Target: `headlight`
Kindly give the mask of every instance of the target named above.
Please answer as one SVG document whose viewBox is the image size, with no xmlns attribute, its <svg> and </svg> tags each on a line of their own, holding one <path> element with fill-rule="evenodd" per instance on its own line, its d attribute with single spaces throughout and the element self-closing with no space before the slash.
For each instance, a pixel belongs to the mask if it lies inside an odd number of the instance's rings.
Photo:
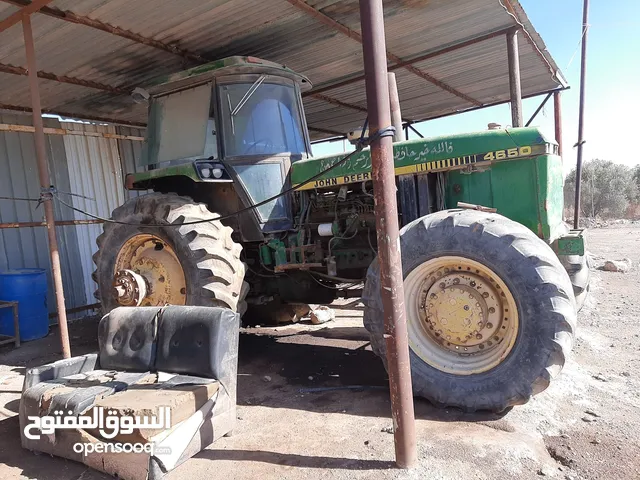
<svg viewBox="0 0 640 480">
<path fill-rule="evenodd" d="M 198 163 L 196 165 L 201 178 L 206 179 L 222 179 L 225 175 L 224 165 L 217 163 Z"/>
<path fill-rule="evenodd" d="M 211 177 L 212 171 L 211 165 L 205 164 L 200 167 L 200 171 L 201 175 L 203 178 L 207 178 Z"/>
</svg>

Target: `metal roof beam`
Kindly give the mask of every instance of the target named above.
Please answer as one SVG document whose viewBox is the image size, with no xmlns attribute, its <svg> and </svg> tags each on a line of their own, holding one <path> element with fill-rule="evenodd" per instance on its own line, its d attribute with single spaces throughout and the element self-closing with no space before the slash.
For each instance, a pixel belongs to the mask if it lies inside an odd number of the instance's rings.
<svg viewBox="0 0 640 480">
<path fill-rule="evenodd" d="M 316 19 L 320 22 L 337 31 L 362 44 L 363 40 L 361 34 L 349 28 L 311 6 L 303 0 L 285 0 L 290 4 Z M 456 96 L 465 100 L 474 105 L 479 106 L 483 104 L 461 92 L 421 70 L 405 62 L 404 60 L 388 50 L 386 50 L 386 55 L 389 60 L 397 64 L 402 64 L 403 68 L 446 91 Z"/>
<path fill-rule="evenodd" d="M 311 92 L 310 96 L 316 99 L 342 107 L 355 110 L 362 112 L 367 112 L 367 108 L 352 104 L 346 103 L 332 97 L 320 94 L 312 93 Z"/>
<path fill-rule="evenodd" d="M 82 79 L 76 77 L 62 76 L 51 73 L 50 72 L 38 71 L 36 75 L 40 78 L 63 83 L 92 88 L 116 94 L 127 95 L 131 94 L 131 89 L 116 87 L 88 80 Z M 17 75 L 28 76 L 28 71 L 24 68 L 8 64 L 0 63 L 0 72 Z"/>
<path fill-rule="evenodd" d="M 394 65 L 388 66 L 388 71 L 394 71 L 429 59 L 491 39 L 506 35 L 513 27 L 490 32 L 435 50 L 424 53 L 413 58 Z M 319 87 L 303 94 L 303 96 L 319 94 L 337 88 L 358 82 L 364 80 L 364 75 L 358 75 L 339 82 Z"/>
<path fill-rule="evenodd" d="M 335 136 L 344 137 L 345 135 L 346 134 L 335 131 L 318 127 L 308 126 L 308 130 L 314 131 Z"/>
<path fill-rule="evenodd" d="M 195 53 L 145 37 L 135 33 L 91 18 L 78 15 L 70 11 L 63 11 L 54 7 L 43 7 L 39 11 L 43 14 L 62 20 L 90 27 L 115 35 L 120 36 L 134 42 L 146 45 L 181 57 L 188 60 L 200 63 L 205 63 L 212 60 Z M 96 82 L 68 76 L 59 76 L 52 73 L 39 71 L 38 77 L 54 81 L 99 89 L 112 93 L 129 95 L 130 91 L 119 87 L 114 87 Z M 312 93 L 313 97 L 325 102 L 346 108 L 366 112 L 366 108 L 340 101 L 324 95 L 316 95 Z M 27 75 L 26 69 L 0 63 L 0 72 L 22 75 Z M 25 0 L 1 0 L 7 3 L 28 8 L 36 3 Z"/>
<path fill-rule="evenodd" d="M 24 5 L 17 5 L 23 7 L 19 11 L 12 14 L 8 17 L 0 22 L 0 32 L 1 32 L 20 22 L 25 15 L 29 15 L 41 9 L 54 0 L 35 0 L 32 2 L 28 2 Z"/>
<path fill-rule="evenodd" d="M 141 128 L 146 128 L 146 124 L 142 123 L 97 116 L 90 116 L 83 114 L 63 112 L 63 111 L 47 109 L 41 109 L 42 113 L 62 116 L 68 118 L 84 120 L 98 122 L 116 124 Z M 29 107 L 0 103 L 0 110 L 15 111 L 19 112 L 32 113 L 32 109 Z"/>
<path fill-rule="evenodd" d="M 107 23 L 84 16 L 78 15 L 68 10 L 62 10 L 55 7 L 49 7 L 45 6 L 39 9 L 39 13 L 47 15 L 54 18 L 77 24 L 83 25 L 142 44 L 180 56 L 187 60 L 199 63 L 206 63 L 208 60 L 200 55 L 187 51 L 176 46 L 164 43 L 112 25 Z M 37 3 L 48 3 L 52 1 L 36 0 L 32 2 L 28 0 L 1 0 L 14 5 L 29 8 Z"/>
<path fill-rule="evenodd" d="M 37 71 L 37 77 L 57 82 L 92 88 L 115 94 L 129 95 L 133 89 L 129 88 L 116 87 L 89 80 L 73 77 L 57 75 L 49 72 Z M 345 108 L 363 112 L 367 112 L 367 108 L 356 105 L 347 103 L 328 96 L 319 94 L 313 94 L 312 97 L 328 103 Z M 26 76 L 29 75 L 27 69 L 9 64 L 0 63 L 0 72 L 10 74 Z"/>
<path fill-rule="evenodd" d="M 477 107 L 472 107 L 467 109 L 455 111 L 431 117 L 422 118 L 413 122 L 414 125 L 418 123 L 444 118 L 451 116 L 470 112 L 486 108 L 492 107 L 509 103 L 511 99 L 506 99 L 487 104 Z M 522 95 L 522 100 L 532 98 L 539 96 L 571 89 L 569 87 L 559 87 L 527 95 Z"/>
</svg>

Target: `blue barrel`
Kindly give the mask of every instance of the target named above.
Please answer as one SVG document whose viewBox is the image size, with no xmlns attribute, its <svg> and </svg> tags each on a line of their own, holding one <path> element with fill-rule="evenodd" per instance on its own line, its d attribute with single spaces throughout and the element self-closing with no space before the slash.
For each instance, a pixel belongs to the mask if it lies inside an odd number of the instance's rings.
<svg viewBox="0 0 640 480">
<path fill-rule="evenodd" d="M 11 270 L 0 271 L 0 300 L 11 301 L 17 301 L 19 305 L 19 317 L 20 339 L 26 341 L 44 337 L 48 334 L 49 326 L 47 303 L 47 278 L 45 269 L 15 269 Z M 12 308 L 2 308 L 0 312 L 0 334 L 14 336 L 13 312 Z"/>
</svg>

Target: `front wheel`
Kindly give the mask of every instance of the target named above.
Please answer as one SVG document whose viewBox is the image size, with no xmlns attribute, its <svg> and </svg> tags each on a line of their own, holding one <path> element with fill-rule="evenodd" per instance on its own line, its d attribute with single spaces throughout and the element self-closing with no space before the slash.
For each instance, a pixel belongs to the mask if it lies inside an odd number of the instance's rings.
<svg viewBox="0 0 640 480">
<path fill-rule="evenodd" d="M 400 232 L 406 309 L 414 393 L 442 406 L 455 406 L 467 411 L 485 410 L 501 411 L 513 405 L 525 403 L 531 396 L 547 388 L 551 379 L 559 373 L 572 346 L 576 319 L 575 299 L 567 274 L 550 247 L 523 226 L 499 215 L 473 211 L 455 210 L 441 212 L 421 218 L 404 227 Z M 386 350 L 378 265 L 376 260 L 370 267 L 364 292 L 365 306 L 365 326 L 369 331 L 374 352 L 386 360 Z"/>
</svg>

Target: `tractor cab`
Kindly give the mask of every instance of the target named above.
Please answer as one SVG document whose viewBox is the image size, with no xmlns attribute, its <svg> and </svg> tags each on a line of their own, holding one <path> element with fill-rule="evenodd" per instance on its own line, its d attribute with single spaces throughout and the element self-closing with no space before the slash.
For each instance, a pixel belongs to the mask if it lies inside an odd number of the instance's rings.
<svg viewBox="0 0 640 480">
<path fill-rule="evenodd" d="M 301 92 L 312 87 L 308 79 L 281 65 L 251 57 L 235 56 L 196 67 L 161 79 L 145 91 L 136 92 L 149 100 L 149 115 L 146 142 L 141 161 L 150 170 L 176 169 L 180 172 L 173 181 L 186 182 L 185 176 L 199 183 L 209 184 L 210 194 L 206 203 L 222 214 L 256 204 L 279 193 L 289 185 L 288 175 L 291 163 L 310 157 L 310 144 L 302 105 Z M 282 197 L 241 215 L 237 226 L 244 240 L 260 240 L 263 234 L 290 228 L 292 216 L 288 198 Z M 193 191 L 193 184 L 183 188 Z"/>
</svg>

